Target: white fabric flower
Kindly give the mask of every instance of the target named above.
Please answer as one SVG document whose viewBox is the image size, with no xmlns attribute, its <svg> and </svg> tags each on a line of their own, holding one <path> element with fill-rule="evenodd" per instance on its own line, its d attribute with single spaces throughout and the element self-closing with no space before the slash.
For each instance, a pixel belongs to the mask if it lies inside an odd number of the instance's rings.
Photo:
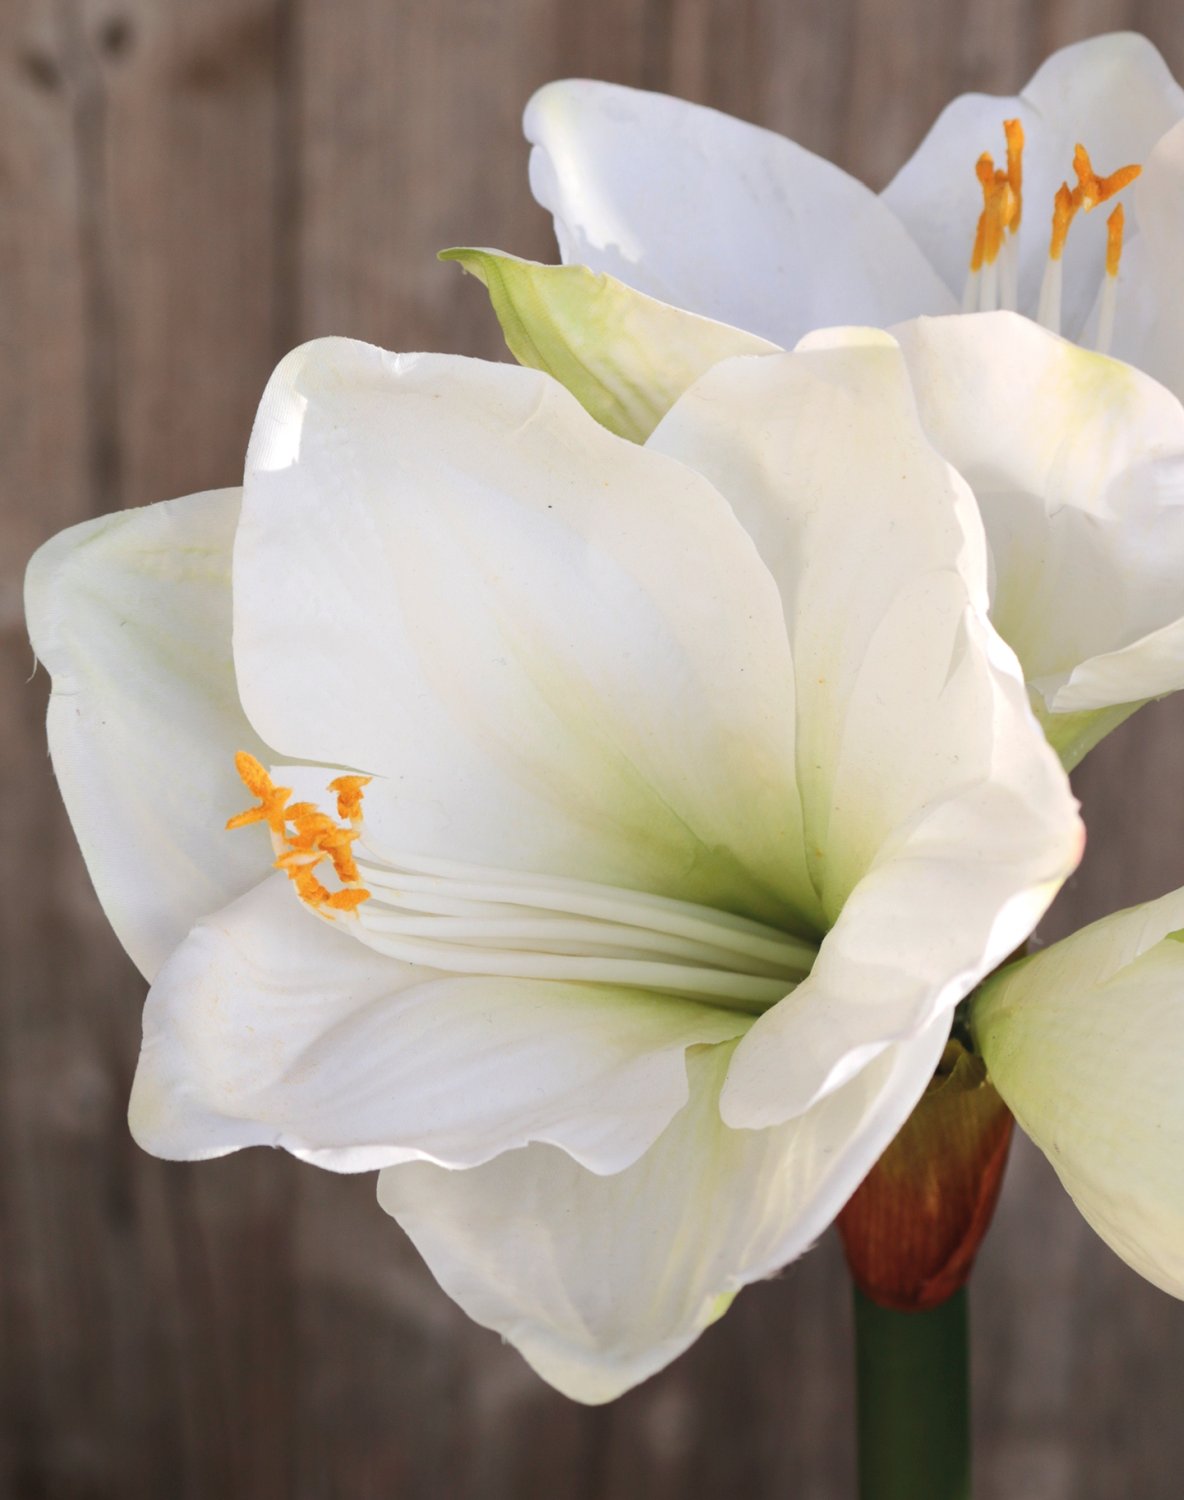
<svg viewBox="0 0 1184 1500">
<path fill-rule="evenodd" d="M 972 1026 L 993 1082 L 1025 1130 L 1044 1151 L 1087 1221 L 1130 1266 L 1165 1291 L 1184 1298 L 1184 1019 L 1184 892 L 1177 891 L 1156 901 L 1114 914 L 998 974 L 980 990 L 971 1009 Z"/>
<path fill-rule="evenodd" d="M 909 317 L 966 310 L 1016 309 L 1079 341 L 1098 342 L 1184 393 L 1184 360 L 1177 272 L 1184 247 L 1184 94 L 1148 40 L 1120 33 L 1074 44 L 1051 56 L 1017 97 L 966 95 L 952 102 L 882 196 L 785 138 L 701 106 L 616 85 L 574 79 L 544 86 L 526 108 L 533 193 L 554 216 L 562 259 L 610 273 L 648 295 L 790 347 L 811 329 L 845 321 L 888 327 Z M 1066 192 L 1061 228 L 1069 235 L 1062 249 L 1053 246 L 1054 202 L 1062 182 Z M 980 222 L 988 233 L 970 277 Z M 1126 205 L 1125 256 L 1123 215 L 1107 224 L 1116 202 Z"/>
<path fill-rule="evenodd" d="M 99 893 L 152 983 L 131 1110 L 133 1133 L 153 1153 L 191 1160 L 267 1143 L 340 1171 L 382 1167 L 381 1201 L 406 1226 L 445 1288 L 569 1395 L 604 1401 L 651 1373 L 688 1345 L 741 1285 L 785 1265 L 832 1219 L 912 1108 L 934 1069 L 957 1002 L 1028 933 L 1080 853 L 1081 830 L 1065 778 L 1029 711 L 1018 664 L 987 623 L 985 541 L 968 489 L 923 437 L 900 350 L 884 334 L 821 337 L 799 352 L 723 361 L 685 394 L 643 447 L 611 436 L 543 374 L 444 356 L 398 356 L 339 339 L 307 345 L 283 361 L 262 399 L 242 489 L 84 524 L 46 546 L 29 569 L 32 640 L 55 677 L 49 728 L 56 767 Z M 216 834 L 241 804 L 229 768 L 236 749 L 260 826 Z"/>
</svg>

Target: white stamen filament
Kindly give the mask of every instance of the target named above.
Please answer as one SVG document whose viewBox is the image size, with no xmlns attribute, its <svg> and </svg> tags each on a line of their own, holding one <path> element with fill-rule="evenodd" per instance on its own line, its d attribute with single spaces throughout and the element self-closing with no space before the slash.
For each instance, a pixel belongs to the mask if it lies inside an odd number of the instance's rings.
<svg viewBox="0 0 1184 1500">
<path fill-rule="evenodd" d="M 1005 235 L 1000 255 L 1000 307 L 1004 310 L 1016 312 L 1018 305 L 1018 234 L 1009 232 Z"/>
<path fill-rule="evenodd" d="M 606 983 L 657 990 L 757 1012 L 777 1002 L 808 974 L 816 954 L 816 945 L 733 913 L 632 890 L 568 879 L 523 874 L 419 856 L 388 856 L 367 843 L 356 848 L 360 883 L 370 891 L 370 899 L 346 918 L 351 931 L 365 944 L 402 961 L 454 973 Z"/>
<path fill-rule="evenodd" d="M 973 313 L 979 310 L 981 272 L 972 269 L 968 273 L 964 288 L 961 307 L 961 311 L 965 314 Z"/>
<path fill-rule="evenodd" d="M 1053 333 L 1059 335 L 1061 330 L 1062 276 L 1062 261 L 1050 257 L 1046 263 L 1040 292 L 1036 322 Z"/>
<path fill-rule="evenodd" d="M 996 310 L 998 306 L 998 261 L 989 261 L 984 263 L 981 274 L 979 311 L 984 312 L 990 312 Z"/>
<path fill-rule="evenodd" d="M 1107 274 L 1104 279 L 1100 303 L 1095 348 L 1100 354 L 1108 354 L 1112 345 L 1116 313 L 1118 276 Z"/>
</svg>

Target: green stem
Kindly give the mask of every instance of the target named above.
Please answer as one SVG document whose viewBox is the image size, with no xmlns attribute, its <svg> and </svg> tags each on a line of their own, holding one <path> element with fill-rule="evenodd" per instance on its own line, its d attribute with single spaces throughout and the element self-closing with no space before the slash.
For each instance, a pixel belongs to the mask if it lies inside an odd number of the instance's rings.
<svg viewBox="0 0 1184 1500">
<path fill-rule="evenodd" d="M 970 1500 L 970 1448 L 967 1305 L 965 1288 L 934 1310 L 902 1313 L 881 1307 L 855 1289 L 855 1306 L 860 1500 Z"/>
</svg>

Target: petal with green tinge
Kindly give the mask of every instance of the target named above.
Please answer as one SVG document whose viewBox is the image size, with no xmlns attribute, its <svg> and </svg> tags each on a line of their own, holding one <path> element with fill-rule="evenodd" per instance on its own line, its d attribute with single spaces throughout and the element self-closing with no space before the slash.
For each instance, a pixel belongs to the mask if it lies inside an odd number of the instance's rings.
<svg viewBox="0 0 1184 1500">
<path fill-rule="evenodd" d="M 976 995 L 971 1014 L 973 1031 L 994 1085 L 1027 1133 L 1046 1154 L 1084 1217 L 1117 1254 L 1148 1280 L 1177 1297 L 1184 1297 L 1184 1095 L 1181 1085 L 1184 1051 L 1184 890 L 1110 916 L 999 973 Z"/>
<path fill-rule="evenodd" d="M 520 364 L 550 374 L 569 390 L 596 419 L 615 434 L 643 442 L 680 395 L 716 362 L 731 355 L 769 352 L 779 347 L 732 326 L 680 310 L 637 291 L 615 278 L 580 265 L 543 265 L 492 250 L 461 248 L 442 251 L 439 259 L 457 262 L 486 286 L 510 351 Z"/>
</svg>

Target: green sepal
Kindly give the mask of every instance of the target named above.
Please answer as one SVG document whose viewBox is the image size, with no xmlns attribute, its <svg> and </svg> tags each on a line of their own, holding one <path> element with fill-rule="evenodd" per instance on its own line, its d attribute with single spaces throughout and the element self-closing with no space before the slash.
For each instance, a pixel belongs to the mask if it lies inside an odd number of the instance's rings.
<svg viewBox="0 0 1184 1500">
<path fill-rule="evenodd" d="M 1066 713 L 1055 713 L 1048 710 L 1038 692 L 1031 690 L 1029 695 L 1032 706 L 1050 744 L 1058 755 L 1066 771 L 1071 773 L 1098 743 L 1150 700 L 1143 700 L 1094 710 Z"/>
<path fill-rule="evenodd" d="M 778 347 L 749 333 L 679 309 L 642 294 L 610 276 L 579 265 L 544 265 L 490 249 L 456 248 L 440 251 L 440 260 L 457 262 L 485 285 L 509 349 L 520 364 L 547 373 L 564 385 L 595 419 L 614 434 L 642 443 L 682 393 L 713 365 L 730 356 L 774 352 Z"/>
</svg>

